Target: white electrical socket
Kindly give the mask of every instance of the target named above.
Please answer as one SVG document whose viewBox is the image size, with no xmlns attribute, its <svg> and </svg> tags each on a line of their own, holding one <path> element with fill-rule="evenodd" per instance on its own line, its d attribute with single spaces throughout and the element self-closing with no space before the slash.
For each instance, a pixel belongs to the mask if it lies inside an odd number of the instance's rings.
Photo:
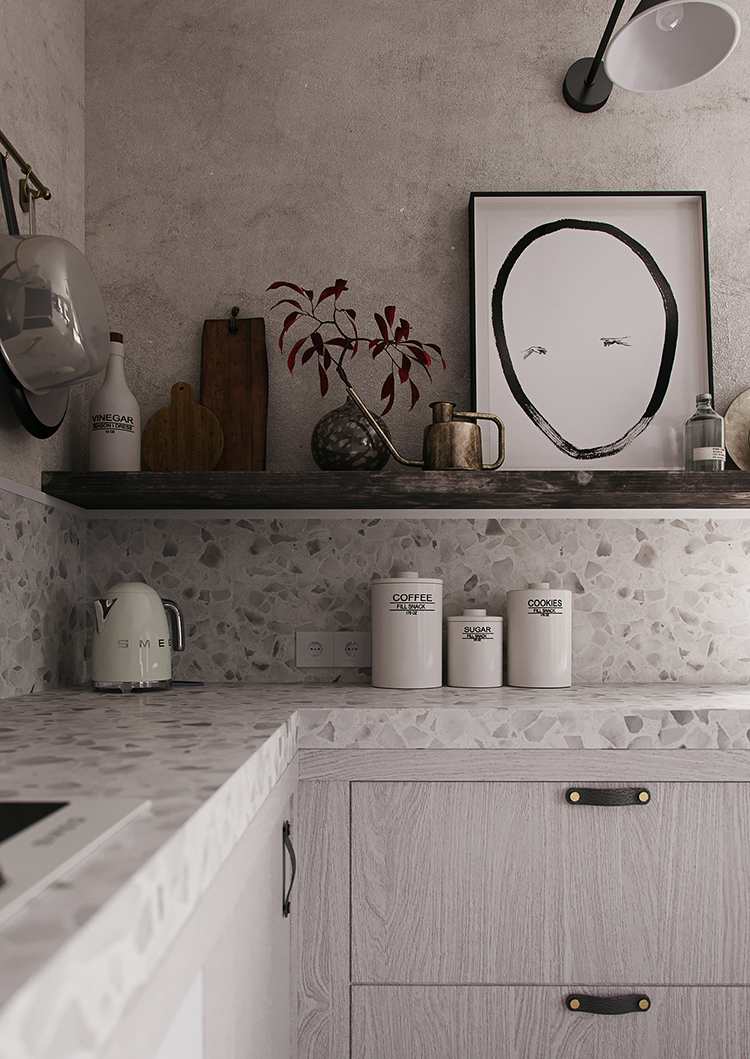
<svg viewBox="0 0 750 1059">
<path fill-rule="evenodd" d="M 325 667 L 330 668 L 334 666 L 333 632 L 306 632 L 296 631 L 296 664 L 297 668 L 306 667 Z"/>
<path fill-rule="evenodd" d="M 371 633 L 367 631 L 338 631 L 333 633 L 333 665 L 337 668 L 342 667 L 358 668 L 371 666 Z"/>
</svg>

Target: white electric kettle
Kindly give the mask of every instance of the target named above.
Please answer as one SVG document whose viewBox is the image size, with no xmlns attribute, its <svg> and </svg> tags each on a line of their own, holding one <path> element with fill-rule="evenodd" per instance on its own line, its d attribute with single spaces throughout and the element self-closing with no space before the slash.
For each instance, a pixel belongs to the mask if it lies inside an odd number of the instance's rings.
<svg viewBox="0 0 750 1059">
<path fill-rule="evenodd" d="M 95 624 L 92 660 L 92 684 L 95 689 L 128 691 L 147 689 L 168 689 L 172 678 L 171 655 L 173 644 L 167 613 L 174 619 L 174 650 L 184 651 L 184 625 L 181 611 L 174 601 L 161 598 L 155 590 L 143 583 L 123 582 L 114 586 L 106 597 L 94 601 Z"/>
</svg>

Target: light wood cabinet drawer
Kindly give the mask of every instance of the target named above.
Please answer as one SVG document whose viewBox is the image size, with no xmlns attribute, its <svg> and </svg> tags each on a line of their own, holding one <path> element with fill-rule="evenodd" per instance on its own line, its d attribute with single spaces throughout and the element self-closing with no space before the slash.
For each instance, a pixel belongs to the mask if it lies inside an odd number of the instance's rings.
<svg viewBox="0 0 750 1059">
<path fill-rule="evenodd" d="M 647 804 L 608 806 L 570 805 L 564 794 L 572 782 L 354 782 L 351 789 L 352 982 L 366 984 L 548 984 L 571 982 L 750 985 L 750 785 L 741 783 L 647 783 L 651 798 Z"/>
<path fill-rule="evenodd" d="M 696 987 L 659 987 L 624 990 L 647 993 L 652 1004 L 648 1011 L 618 1015 L 599 1015 L 568 1011 L 564 999 L 573 988 L 541 987 L 355 986 L 352 991 L 352 1059 L 578 1059 L 747 1059 L 750 1049 L 750 991 L 746 988 Z M 603 995 L 614 991 L 588 988 L 579 991 Z"/>
</svg>

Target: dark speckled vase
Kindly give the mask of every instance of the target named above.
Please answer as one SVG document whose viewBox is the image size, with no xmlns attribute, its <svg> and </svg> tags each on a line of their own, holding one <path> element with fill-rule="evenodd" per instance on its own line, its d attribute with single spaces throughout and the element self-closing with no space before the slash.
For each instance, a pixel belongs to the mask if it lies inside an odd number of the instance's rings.
<svg viewBox="0 0 750 1059">
<path fill-rule="evenodd" d="M 314 428 L 311 440 L 311 452 L 316 463 L 322 470 L 379 470 L 385 465 L 390 457 L 388 449 L 351 397 L 347 397 L 345 404 L 332 410 L 323 416 Z M 380 417 L 375 417 L 389 438 L 389 430 Z"/>
</svg>

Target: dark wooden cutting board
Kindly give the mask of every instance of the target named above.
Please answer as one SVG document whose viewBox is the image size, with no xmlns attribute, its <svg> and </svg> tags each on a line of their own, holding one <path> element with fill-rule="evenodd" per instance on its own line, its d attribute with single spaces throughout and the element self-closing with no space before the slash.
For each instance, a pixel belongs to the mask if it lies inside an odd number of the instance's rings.
<svg viewBox="0 0 750 1059">
<path fill-rule="evenodd" d="M 202 341 L 201 376 L 201 405 L 212 411 L 221 423 L 224 435 L 224 451 L 215 469 L 231 471 L 260 471 L 266 468 L 266 435 L 268 392 L 268 371 L 263 318 L 236 318 L 236 332 L 232 333 L 230 320 L 205 320 Z"/>
<path fill-rule="evenodd" d="M 142 434 L 141 447 L 145 462 L 152 471 L 182 471 L 205 472 L 215 468 L 223 447 L 223 439 L 221 427 L 216 416 L 208 410 L 193 401 L 193 391 L 189 384 L 181 381 L 174 384 L 171 391 L 171 403 L 158 411 L 150 418 Z"/>
</svg>

